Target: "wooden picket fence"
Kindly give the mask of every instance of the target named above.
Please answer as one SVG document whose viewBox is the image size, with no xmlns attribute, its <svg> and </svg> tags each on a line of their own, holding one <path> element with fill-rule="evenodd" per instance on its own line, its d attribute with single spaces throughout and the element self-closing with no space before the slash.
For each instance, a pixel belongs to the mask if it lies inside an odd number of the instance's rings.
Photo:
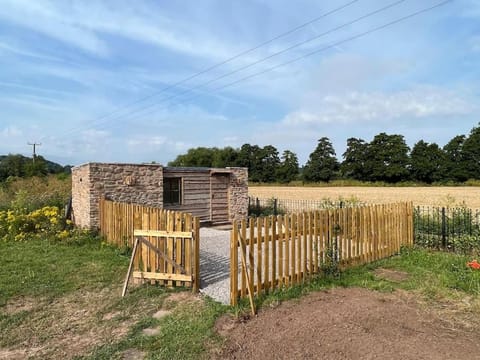
<svg viewBox="0 0 480 360">
<path fill-rule="evenodd" d="M 199 234 L 200 224 L 198 216 L 194 218 L 191 214 L 132 204 L 115 202 L 103 199 L 100 202 L 100 232 L 107 242 L 119 246 L 135 247 L 129 272 L 136 282 L 149 282 L 167 286 L 183 286 L 192 287 L 193 291 L 198 291 L 200 280 L 199 249 Z"/>
<path fill-rule="evenodd" d="M 413 245 L 413 203 L 399 203 L 397 204 L 365 206 L 364 207 L 311 211 L 295 214 L 254 218 L 234 222 L 231 234 L 231 304 L 236 305 L 239 298 L 249 297 L 253 309 L 253 297 L 269 291 L 302 283 L 332 266 L 337 266 L 341 269 L 370 262 L 388 257 L 399 252 L 402 245 Z"/>
</svg>

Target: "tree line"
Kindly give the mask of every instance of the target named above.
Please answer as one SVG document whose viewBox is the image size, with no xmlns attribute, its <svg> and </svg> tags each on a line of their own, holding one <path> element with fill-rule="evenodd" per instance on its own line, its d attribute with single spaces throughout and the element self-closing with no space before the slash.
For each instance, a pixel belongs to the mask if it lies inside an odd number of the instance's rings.
<svg viewBox="0 0 480 360">
<path fill-rule="evenodd" d="M 64 173 L 69 174 L 71 171 L 71 165 L 64 166 L 47 160 L 40 156 L 35 156 L 35 161 L 31 158 L 18 154 L 0 155 L 0 183 L 6 180 L 10 177 L 21 177 L 44 176 L 50 174 L 57 174 Z"/>
<path fill-rule="evenodd" d="M 185 166 L 218 167 L 238 166 L 249 168 L 249 181 L 269 183 L 275 182 L 286 183 L 296 180 L 307 182 L 327 182 L 338 179 L 350 179 L 362 181 L 394 183 L 408 181 L 422 182 L 427 184 L 453 182 L 460 183 L 470 179 L 480 179 L 480 127 L 474 127 L 468 135 L 456 135 L 444 147 L 420 139 L 410 150 L 403 135 L 379 133 L 369 142 L 359 138 L 348 138 L 346 150 L 342 155 L 343 161 L 338 161 L 334 148 L 328 137 L 322 137 L 304 165 L 300 167 L 297 155 L 288 149 L 281 153 L 272 145 L 261 147 L 257 145 L 245 144 L 236 149 L 231 147 L 219 148 L 200 147 L 189 149 L 186 154 L 179 155 L 175 160 L 169 162 L 168 166 Z"/>
</svg>

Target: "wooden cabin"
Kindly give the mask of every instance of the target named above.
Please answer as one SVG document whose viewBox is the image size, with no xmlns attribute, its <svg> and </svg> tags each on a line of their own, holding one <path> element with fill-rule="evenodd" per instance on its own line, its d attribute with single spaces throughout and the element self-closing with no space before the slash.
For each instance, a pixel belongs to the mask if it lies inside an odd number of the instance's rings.
<svg viewBox="0 0 480 360">
<path fill-rule="evenodd" d="M 248 172 L 246 168 L 208 168 L 186 167 L 164 167 L 158 164 L 89 163 L 72 168 L 72 204 L 74 223 L 80 227 L 99 228 L 99 202 L 102 197 L 113 201 L 124 202 L 187 212 L 199 217 L 204 224 L 221 224 L 228 223 L 235 219 L 245 218 L 248 213 Z"/>
</svg>

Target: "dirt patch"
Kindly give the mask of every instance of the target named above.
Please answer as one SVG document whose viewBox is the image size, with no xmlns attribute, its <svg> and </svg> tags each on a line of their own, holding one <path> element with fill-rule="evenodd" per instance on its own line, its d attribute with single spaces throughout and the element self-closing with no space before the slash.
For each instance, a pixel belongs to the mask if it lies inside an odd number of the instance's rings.
<svg viewBox="0 0 480 360">
<path fill-rule="evenodd" d="M 41 348 L 31 348 L 29 349 L 18 349 L 12 350 L 4 349 L 0 349 L 0 359 L 17 360 L 21 360 L 35 356 L 40 352 Z"/>
<path fill-rule="evenodd" d="M 167 309 L 170 309 L 174 307 L 179 303 L 186 304 L 184 303 L 200 302 L 201 300 L 200 296 L 197 295 L 190 292 L 184 291 L 180 292 L 176 292 L 169 295 L 165 300 L 163 307 Z"/>
<path fill-rule="evenodd" d="M 146 328 L 142 330 L 142 333 L 147 336 L 155 336 L 159 334 L 160 332 L 160 328 L 158 327 L 154 328 Z"/>
<path fill-rule="evenodd" d="M 211 354 L 217 358 L 242 359 L 290 359 L 294 358 L 311 359 L 371 359 L 375 358 L 396 359 L 450 359 L 471 358 L 480 354 L 480 345 L 477 334 L 464 328 L 451 328 L 435 314 L 422 309 L 411 296 L 403 296 L 404 292 L 396 292 L 388 294 L 353 288 L 355 289 L 335 289 L 330 291 L 312 293 L 298 300 L 283 303 L 275 309 L 267 309 L 259 313 L 257 317 L 245 322 L 224 318 L 219 319 L 216 325 L 217 331 L 226 337 L 225 345 L 220 354 Z"/>
<path fill-rule="evenodd" d="M 374 271 L 375 276 L 379 277 L 378 278 L 394 282 L 401 282 L 409 279 L 409 274 L 405 272 L 390 269 L 380 268 L 379 268 Z"/>
<path fill-rule="evenodd" d="M 152 317 L 156 319 L 160 319 L 166 316 L 171 314 L 171 311 L 167 310 L 166 310 L 161 309 L 154 313 Z"/>
<path fill-rule="evenodd" d="M 6 305 L 2 310 L 7 314 L 12 314 L 17 313 L 23 311 L 30 311 L 37 307 L 42 305 L 43 299 L 38 299 L 26 297 L 17 297 L 19 298 L 10 299 Z"/>
<path fill-rule="evenodd" d="M 36 303 L 27 299 L 17 299 L 6 305 L 6 312 L 13 314 L 19 311 L 29 309 L 29 315 L 21 322 L 8 330 L 8 336 L 0 340 L 0 359 L 22 359 L 30 357 L 43 358 L 58 358 L 67 359 L 86 354 L 99 345 L 110 342 L 114 339 L 121 339 L 140 318 L 161 308 L 164 297 L 149 298 L 141 299 L 136 302 L 122 302 L 119 286 L 95 291 L 89 291 L 81 290 L 53 300 Z"/>
<path fill-rule="evenodd" d="M 146 354 L 145 353 L 139 350 L 135 349 L 128 349 L 122 353 L 121 359 L 126 360 L 139 360 L 144 359 L 144 358 Z"/>
</svg>

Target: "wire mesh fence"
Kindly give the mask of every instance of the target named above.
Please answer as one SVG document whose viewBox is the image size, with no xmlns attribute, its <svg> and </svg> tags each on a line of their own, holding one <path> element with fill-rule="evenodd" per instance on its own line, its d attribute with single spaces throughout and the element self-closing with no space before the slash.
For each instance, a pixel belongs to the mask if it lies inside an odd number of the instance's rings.
<svg viewBox="0 0 480 360">
<path fill-rule="evenodd" d="M 249 216 L 256 216 L 281 215 L 289 213 L 296 213 L 313 210 L 328 209 L 334 209 L 348 207 L 353 207 L 365 205 L 366 204 L 355 199 L 332 200 L 328 199 L 320 200 L 301 200 L 293 199 L 263 198 L 249 197 Z"/>
<path fill-rule="evenodd" d="M 464 207 L 458 208 L 418 206 L 414 209 L 414 225 L 415 243 L 422 246 L 426 247 L 466 252 L 479 246 L 480 240 L 480 209 L 472 209 Z"/>
<path fill-rule="evenodd" d="M 473 209 L 465 207 L 452 208 L 446 207 L 418 206 L 414 208 L 414 240 L 415 244 L 423 247 L 467 253 L 474 251 L 480 251 L 480 209 Z M 249 197 L 249 216 L 257 216 L 280 215 L 291 213 L 298 213 L 313 210 L 363 206 L 367 204 L 356 200 L 298 200 L 270 198 L 271 199 Z"/>
</svg>

